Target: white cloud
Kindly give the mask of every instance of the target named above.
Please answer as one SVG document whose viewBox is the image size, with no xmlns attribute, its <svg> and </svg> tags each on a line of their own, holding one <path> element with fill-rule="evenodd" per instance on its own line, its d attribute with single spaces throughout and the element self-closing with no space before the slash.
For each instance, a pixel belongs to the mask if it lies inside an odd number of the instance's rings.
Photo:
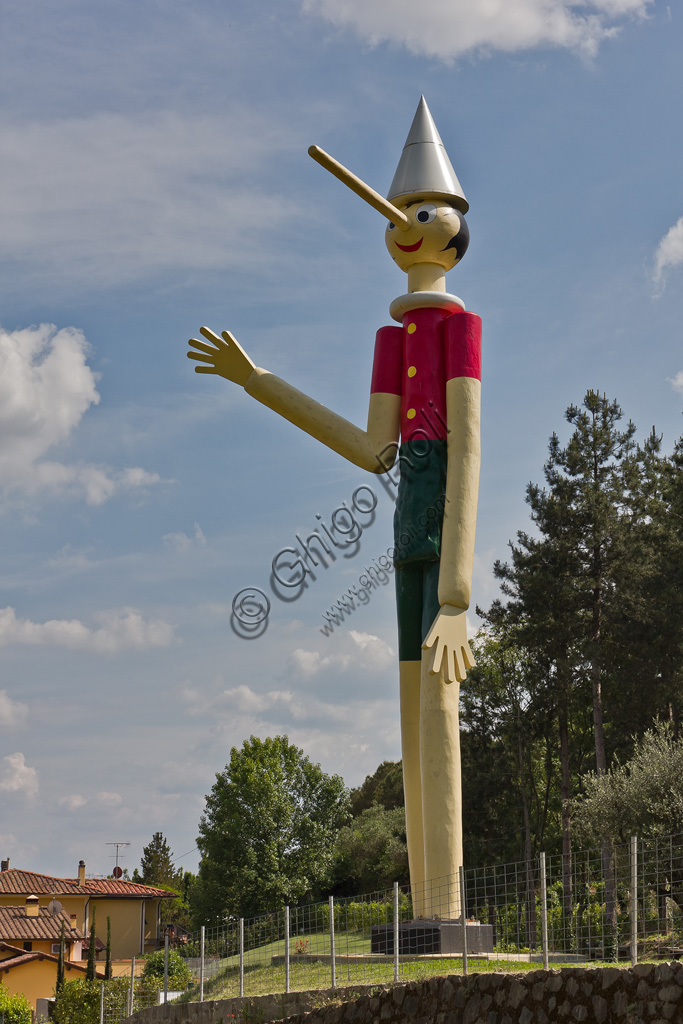
<svg viewBox="0 0 683 1024">
<path fill-rule="evenodd" d="M 359 659 L 365 667 L 385 668 L 393 662 L 396 656 L 390 645 L 375 635 L 350 629 L 349 634 L 361 657 Z"/>
<path fill-rule="evenodd" d="M 683 264 L 683 217 L 680 217 L 659 242 L 654 257 L 654 271 L 653 276 L 658 295 L 664 291 L 666 272 L 669 268 Z"/>
<path fill-rule="evenodd" d="M 85 806 L 88 802 L 86 798 L 80 794 L 71 794 L 59 799 L 59 805 L 72 812 Z"/>
<path fill-rule="evenodd" d="M 76 571 L 95 567 L 98 563 L 88 557 L 93 548 L 76 549 L 71 544 L 66 544 L 51 558 L 47 562 L 48 566 L 52 568 L 68 571 Z"/>
<path fill-rule="evenodd" d="M 676 392 L 683 395 L 683 370 L 677 373 L 673 378 L 667 378 Z"/>
<path fill-rule="evenodd" d="M 40 495 L 64 496 L 69 495 L 85 499 L 90 506 L 100 505 L 118 493 L 140 488 L 158 482 L 159 476 L 138 468 L 118 470 L 86 464 L 67 465 L 44 458 L 50 449 L 69 440 L 89 408 L 101 400 L 96 388 L 96 376 L 87 364 L 88 344 L 82 332 L 71 326 L 58 330 L 54 325 L 45 324 L 9 332 L 0 329 L 0 487 L 6 495 L 33 497 Z"/>
<path fill-rule="evenodd" d="M 37 795 L 39 787 L 38 773 L 36 769 L 27 765 L 23 754 L 18 752 L 2 758 L 0 773 L 0 791 L 12 793 L 21 793 L 30 800 Z"/>
<path fill-rule="evenodd" d="M 122 803 L 122 798 L 120 794 L 115 792 L 102 791 L 97 793 L 96 798 L 97 803 L 105 805 L 109 807 L 119 807 Z"/>
<path fill-rule="evenodd" d="M 371 671 L 375 669 L 386 669 L 395 659 L 395 654 L 390 646 L 378 637 L 371 634 L 351 630 L 345 634 L 337 634 L 337 640 L 341 649 L 324 654 L 319 650 L 295 649 L 290 656 L 289 661 L 290 670 L 295 674 L 308 679 L 324 671 L 332 669 L 347 671 L 351 668 L 355 671 Z"/>
<path fill-rule="evenodd" d="M 511 52 L 542 47 L 561 47 L 589 56 L 594 56 L 602 40 L 614 36 L 626 19 L 646 16 L 653 0 L 485 0 L 424 0 L 418 5 L 411 0 L 317 0 L 303 0 L 303 11 L 323 16 L 340 28 L 351 28 L 373 45 L 386 42 L 402 45 L 412 52 L 449 60 L 468 53 L 497 50 Z"/>
<path fill-rule="evenodd" d="M 76 650 L 112 654 L 127 650 L 141 650 L 149 648 L 168 646 L 173 641 L 173 626 L 161 620 L 145 620 L 136 609 L 126 608 L 98 613 L 94 618 L 102 624 L 94 630 L 78 620 L 51 620 L 43 623 L 17 618 L 15 610 L 9 606 L 0 610 L 0 646 L 12 644 L 55 646 Z"/>
<path fill-rule="evenodd" d="M 186 552 L 194 547 L 207 545 L 206 538 L 198 523 L 194 522 L 194 533 L 192 538 L 183 532 L 171 533 L 166 534 L 162 537 L 164 545 L 180 553 Z"/>
<path fill-rule="evenodd" d="M 322 723 L 350 726 L 355 723 L 359 728 L 378 714 L 378 707 L 384 709 L 384 700 L 345 700 L 338 703 L 321 700 L 309 694 L 298 694 L 290 690 L 273 690 L 259 693 L 245 683 L 213 695 L 204 695 L 200 689 L 186 686 L 182 694 L 187 706 L 188 714 L 194 717 L 207 716 L 214 720 L 214 725 L 222 719 L 228 722 L 231 729 L 237 728 L 240 732 L 271 730 L 282 731 L 287 720 L 296 723 Z"/>
<path fill-rule="evenodd" d="M 17 728 L 21 727 L 25 724 L 28 714 L 28 705 L 14 700 L 9 695 L 5 689 L 0 690 L 0 727 Z"/>
<path fill-rule="evenodd" d="M 48 282 L 110 286 L 174 268 L 238 267 L 262 261 L 261 239 L 288 214 L 287 204 L 258 182 L 263 156 L 267 153 L 271 164 L 280 151 L 300 144 L 284 126 L 240 105 L 224 117 L 186 116 L 171 112 L 131 115 L 104 113 L 46 123 L 1 124 L 3 141 L 2 188 L 0 192 L 0 257 L 39 270 L 42 285 Z"/>
<path fill-rule="evenodd" d="M 88 806 L 88 813 L 92 813 L 93 807 L 98 808 L 103 806 L 111 809 L 120 807 L 123 801 L 121 795 L 115 792 L 102 791 L 98 793 L 93 797 L 86 797 L 79 793 L 72 793 L 59 799 L 59 805 L 69 811 L 74 812 L 82 809 Z"/>
</svg>

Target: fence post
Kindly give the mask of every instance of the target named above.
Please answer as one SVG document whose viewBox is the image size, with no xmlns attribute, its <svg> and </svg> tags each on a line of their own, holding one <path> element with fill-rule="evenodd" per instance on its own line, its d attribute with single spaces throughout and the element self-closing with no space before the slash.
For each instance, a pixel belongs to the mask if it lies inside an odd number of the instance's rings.
<svg viewBox="0 0 683 1024">
<path fill-rule="evenodd" d="M 169 937 L 167 932 L 165 936 L 164 949 L 164 1004 L 166 1004 L 168 1000 L 168 990 L 169 946 Z"/>
<path fill-rule="evenodd" d="M 103 981 L 100 986 L 100 1024 L 104 1024 L 104 993 L 105 987 Z"/>
<path fill-rule="evenodd" d="M 459 873 L 460 900 L 461 908 L 461 921 L 462 943 L 463 973 L 464 976 L 468 975 L 468 961 L 467 940 L 466 925 L 467 927 L 464 870 L 463 866 L 459 866 Z"/>
<path fill-rule="evenodd" d="M 204 987 L 205 965 L 205 926 L 202 924 L 200 934 L 200 992 L 199 994 L 200 1002 L 203 1002 L 204 998 Z"/>
<path fill-rule="evenodd" d="M 134 1010 L 134 996 L 135 974 L 135 958 L 134 954 L 131 958 L 131 977 L 129 997 L 129 1016 L 133 1014 Z"/>
<path fill-rule="evenodd" d="M 331 988 L 336 988 L 336 974 L 335 951 L 335 933 L 334 910 L 334 897 L 330 895 L 329 900 L 330 937 L 331 971 Z"/>
<path fill-rule="evenodd" d="M 633 967 L 637 964 L 638 956 L 638 924 L 637 917 L 638 879 L 637 875 L 638 865 L 638 849 L 637 851 L 638 840 L 636 836 L 631 836 L 631 963 Z"/>
<path fill-rule="evenodd" d="M 541 932 L 543 963 L 544 969 L 548 970 L 549 963 L 548 948 L 548 920 L 547 887 L 546 860 L 545 851 L 539 853 L 540 867 L 541 897 Z"/>
<path fill-rule="evenodd" d="M 244 919 L 240 917 L 239 924 L 239 996 L 244 997 Z"/>
<path fill-rule="evenodd" d="M 284 915 L 285 933 L 285 992 L 289 994 L 290 988 L 290 910 L 289 906 L 285 906 L 285 917 Z"/>
<path fill-rule="evenodd" d="M 399 977 L 400 932 L 399 909 L 399 887 L 398 882 L 394 882 L 393 899 L 394 935 L 394 982 L 398 983 Z"/>
</svg>

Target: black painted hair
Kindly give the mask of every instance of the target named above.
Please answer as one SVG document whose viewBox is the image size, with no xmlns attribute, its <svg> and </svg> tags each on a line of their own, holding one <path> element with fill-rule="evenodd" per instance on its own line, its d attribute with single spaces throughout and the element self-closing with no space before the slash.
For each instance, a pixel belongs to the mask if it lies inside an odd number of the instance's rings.
<svg viewBox="0 0 683 1024">
<path fill-rule="evenodd" d="M 463 214 L 459 212 L 460 224 L 460 228 L 457 234 L 453 236 L 449 242 L 442 251 L 446 251 L 453 248 L 456 250 L 458 259 L 462 259 L 468 247 L 470 238 L 468 225 Z"/>
</svg>

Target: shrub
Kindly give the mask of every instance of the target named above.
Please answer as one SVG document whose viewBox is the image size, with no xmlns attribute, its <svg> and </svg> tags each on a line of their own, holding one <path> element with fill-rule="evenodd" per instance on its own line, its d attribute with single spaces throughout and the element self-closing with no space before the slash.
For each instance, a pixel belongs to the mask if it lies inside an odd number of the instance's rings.
<svg viewBox="0 0 683 1024">
<path fill-rule="evenodd" d="M 22 995 L 10 995 L 4 985 L 0 981 L 0 1016 L 3 1017 L 5 1024 L 31 1024 L 32 1018 L 31 1006 L 26 998 Z"/>
<path fill-rule="evenodd" d="M 66 982 L 56 997 L 54 1008 L 53 1019 L 57 1024 L 99 1024 L 100 1008 L 100 983 L 84 979 Z"/>
<path fill-rule="evenodd" d="M 191 975 L 186 963 L 182 956 L 176 950 L 169 950 L 168 957 L 168 989 L 178 991 L 185 990 L 191 982 Z M 158 950 L 147 955 L 142 976 L 144 982 L 151 983 L 161 989 L 164 983 L 164 968 L 165 950 Z"/>
<path fill-rule="evenodd" d="M 102 979 L 90 980 L 82 978 L 72 981 L 66 982 L 56 996 L 52 1021 L 56 1024 L 99 1024 Z M 105 1019 L 120 1019 L 124 1016 L 129 992 L 129 981 L 125 978 L 119 978 L 104 983 L 104 997 Z M 150 1004 L 153 994 L 136 985 L 136 1008 Z"/>
</svg>

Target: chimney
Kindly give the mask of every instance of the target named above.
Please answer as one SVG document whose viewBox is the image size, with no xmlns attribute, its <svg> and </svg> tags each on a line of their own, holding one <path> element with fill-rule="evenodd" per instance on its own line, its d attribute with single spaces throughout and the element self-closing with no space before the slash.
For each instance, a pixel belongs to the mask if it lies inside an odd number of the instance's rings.
<svg viewBox="0 0 683 1024">
<path fill-rule="evenodd" d="M 39 898 L 34 895 L 29 895 L 26 899 L 25 904 L 26 914 L 27 918 L 37 918 L 39 915 Z"/>
<path fill-rule="evenodd" d="M 82 887 L 85 883 L 85 864 L 84 860 L 80 860 L 78 866 L 78 885 Z"/>
<path fill-rule="evenodd" d="M 8 858 L 5 860 L 0 861 L 0 871 L 3 872 L 10 870 L 10 859 Z"/>
</svg>

